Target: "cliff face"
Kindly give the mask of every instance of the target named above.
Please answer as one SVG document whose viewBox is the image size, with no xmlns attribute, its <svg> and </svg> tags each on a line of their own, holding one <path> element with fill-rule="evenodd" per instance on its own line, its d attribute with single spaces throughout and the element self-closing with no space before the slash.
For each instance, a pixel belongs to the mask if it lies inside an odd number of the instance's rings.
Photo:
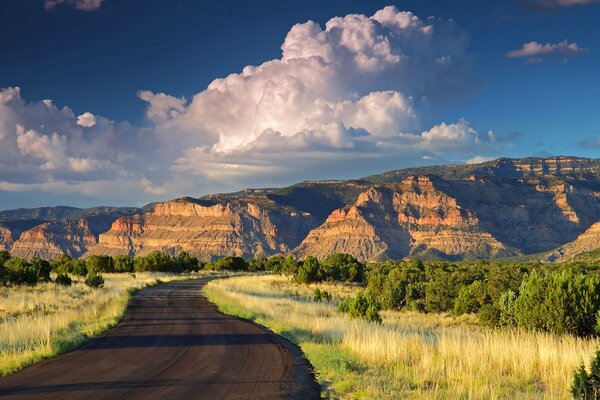
<svg viewBox="0 0 600 400">
<path fill-rule="evenodd" d="M 557 249 L 553 259 L 563 259 L 579 252 L 600 248 L 600 180 L 600 160 L 571 157 L 500 159 L 480 164 L 435 166 L 398 170 L 357 180 L 305 182 L 282 189 L 250 189 L 234 193 L 209 195 L 199 199 L 187 198 L 149 205 L 141 209 L 119 209 L 103 207 L 88 209 L 63 207 L 0 211 L 0 246 L 18 256 L 50 258 L 64 252 L 73 255 L 110 254 L 143 255 L 155 250 L 173 254 L 186 251 L 206 259 L 228 255 L 249 256 L 291 253 L 301 257 L 308 255 L 323 257 L 336 252 L 350 253 L 363 260 L 397 259 L 408 256 L 452 259 L 505 256 L 546 252 Z"/>
<path fill-rule="evenodd" d="M 546 258 L 547 261 L 563 261 L 571 259 L 578 255 L 600 249 L 600 221 L 590 227 L 573 241 L 564 245 L 553 251 Z"/>
<path fill-rule="evenodd" d="M 109 231 L 99 236 L 99 244 L 90 250 L 88 254 L 108 254 L 112 255 L 127 254 L 144 255 L 156 250 L 172 254 L 184 251 L 197 255 L 204 259 L 228 255 L 244 256 L 269 255 L 277 253 L 284 253 L 295 247 L 315 224 L 313 217 L 309 213 L 286 212 L 267 209 L 256 204 L 239 201 L 229 202 L 224 204 L 204 205 L 192 199 L 180 199 L 156 205 L 153 211 L 131 217 L 120 218 L 113 223 Z"/>
<path fill-rule="evenodd" d="M 10 251 L 13 256 L 29 259 L 35 257 L 46 259 L 52 259 L 64 253 L 74 257 L 78 257 L 84 253 L 87 249 L 97 243 L 97 239 L 90 229 L 89 223 L 85 220 L 77 221 L 54 221 L 44 223 L 22 233 L 19 239 L 14 242 Z"/>
<path fill-rule="evenodd" d="M 408 177 L 398 185 L 370 189 L 361 194 L 354 205 L 335 210 L 322 226 L 312 231 L 294 252 L 301 257 L 308 255 L 324 256 L 337 252 L 350 253 L 363 260 L 397 259 L 408 256 L 440 256 L 448 258 L 457 258 L 467 255 L 492 257 L 519 253 L 495 239 L 491 234 L 482 230 L 477 216 L 461 207 L 456 199 L 439 190 L 429 176 Z"/>
<path fill-rule="evenodd" d="M 8 227 L 4 225 L 0 224 L 0 250 L 10 250 L 14 242 L 14 238 L 12 230 Z"/>
</svg>

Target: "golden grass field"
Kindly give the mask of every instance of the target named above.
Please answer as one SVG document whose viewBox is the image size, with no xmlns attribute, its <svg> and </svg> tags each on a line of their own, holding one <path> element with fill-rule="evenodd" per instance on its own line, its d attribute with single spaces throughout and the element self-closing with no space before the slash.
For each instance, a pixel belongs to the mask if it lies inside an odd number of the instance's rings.
<svg viewBox="0 0 600 400">
<path fill-rule="evenodd" d="M 333 398 L 368 399 L 410 398 L 421 399 L 568 399 L 573 370 L 583 361 L 589 361 L 600 343 L 596 340 L 510 330 L 495 330 L 482 328 L 477 325 L 475 316 L 454 317 L 450 315 L 437 315 L 388 311 L 382 313 L 383 321 L 381 325 L 352 319 L 337 311 L 336 303 L 316 303 L 312 301 L 312 292 L 317 285 L 295 285 L 288 278 L 279 276 L 248 276 L 212 281 L 205 287 L 205 294 L 225 312 L 252 319 L 288 337 L 300 345 L 315 368 L 320 382 L 326 386 L 325 394 Z M 320 284 L 320 288 L 332 292 L 337 300 L 356 289 L 340 285 Z"/>
<path fill-rule="evenodd" d="M 138 273 L 134 275 L 126 274 L 103 274 L 105 281 L 104 287 L 99 289 L 90 288 L 83 283 L 83 277 L 73 281 L 73 286 L 65 287 L 51 283 L 42 283 L 34 286 L 0 287 L 0 376 L 8 374 L 40 360 L 64 352 L 73 348 L 118 322 L 124 311 L 130 296 L 131 290 L 154 284 L 159 280 L 164 282 L 176 279 L 181 279 L 186 276 L 160 273 Z"/>
</svg>

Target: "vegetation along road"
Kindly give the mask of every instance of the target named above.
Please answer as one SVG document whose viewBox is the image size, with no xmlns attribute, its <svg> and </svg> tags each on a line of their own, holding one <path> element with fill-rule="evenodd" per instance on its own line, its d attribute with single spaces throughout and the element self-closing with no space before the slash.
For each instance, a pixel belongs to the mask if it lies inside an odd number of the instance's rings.
<svg viewBox="0 0 600 400">
<path fill-rule="evenodd" d="M 314 378 L 311 367 L 296 346 L 269 331 L 250 322 L 222 314 L 199 293 L 206 280 L 198 279 L 159 285 L 142 290 L 134 296 L 121 322 L 101 336 L 74 351 L 40 363 L 0 379 L 0 399 L 114 399 L 137 398 L 201 399 L 306 399 L 319 398 L 319 387 Z"/>
</svg>

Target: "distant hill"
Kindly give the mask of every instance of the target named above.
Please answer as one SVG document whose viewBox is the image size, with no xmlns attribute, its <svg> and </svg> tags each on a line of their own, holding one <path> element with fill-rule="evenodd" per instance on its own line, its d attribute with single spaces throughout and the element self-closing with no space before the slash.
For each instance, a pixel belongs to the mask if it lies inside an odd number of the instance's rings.
<svg viewBox="0 0 600 400">
<path fill-rule="evenodd" d="M 230 255 L 248 256 L 282 254 L 325 256 L 337 252 L 346 252 L 365 260 L 397 259 L 406 256 L 450 260 L 485 258 L 525 259 L 539 255 L 549 260 L 567 259 L 600 247 L 600 237 L 593 224 L 600 224 L 600 160 L 564 156 L 545 158 L 500 159 L 478 164 L 432 166 L 396 170 L 349 181 L 309 181 L 282 188 L 249 189 L 233 193 L 217 194 L 194 198 L 189 197 L 149 205 L 141 209 L 100 207 L 91 209 L 56 207 L 0 212 L 0 246 L 24 257 L 40 256 L 50 258 L 63 251 L 75 256 L 97 254 L 145 254 L 157 250 L 172 254 L 185 250 L 206 259 Z"/>
</svg>

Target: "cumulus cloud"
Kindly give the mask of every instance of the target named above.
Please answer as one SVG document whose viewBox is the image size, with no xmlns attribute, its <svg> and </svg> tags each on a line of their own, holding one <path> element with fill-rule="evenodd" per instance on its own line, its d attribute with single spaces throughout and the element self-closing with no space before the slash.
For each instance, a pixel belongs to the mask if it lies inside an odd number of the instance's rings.
<svg viewBox="0 0 600 400">
<path fill-rule="evenodd" d="M 80 126 L 88 128 L 93 127 L 96 123 L 97 121 L 95 115 L 89 112 L 86 112 L 78 116 L 77 120 L 77 124 Z"/>
<path fill-rule="evenodd" d="M 543 9 L 554 9 L 566 7 L 570 7 L 580 5 L 585 5 L 600 2 L 600 0 L 521 0 L 521 3 L 534 8 Z"/>
<path fill-rule="evenodd" d="M 282 56 L 214 81 L 190 99 L 145 90 L 138 92 L 138 97 L 147 103 L 147 127 L 114 122 L 88 112 L 76 117 L 68 107 L 59 109 L 49 100 L 26 104 L 17 87 L 0 91 L 0 190 L 24 190 L 35 187 L 45 190 L 65 190 L 65 186 L 87 193 L 93 192 L 91 182 L 98 182 L 98 191 L 105 190 L 105 182 L 114 181 L 125 196 L 172 196 L 251 186 L 283 184 L 305 179 L 353 177 L 406 165 L 425 159 L 461 159 L 495 153 L 500 143 L 492 132 L 480 132 L 466 120 L 444 122 L 432 120 L 433 111 L 447 100 L 462 95 L 471 88 L 472 57 L 467 52 L 469 35 L 453 21 L 431 17 L 424 19 L 392 7 L 387 7 L 370 16 L 355 14 L 332 18 L 323 27 L 311 21 L 293 26 L 282 43 Z"/>
<path fill-rule="evenodd" d="M 104 0 L 45 0 L 44 4 L 45 10 L 52 10 L 56 7 L 63 4 L 73 6 L 75 9 L 86 12 L 98 10 L 101 6 Z"/>
<path fill-rule="evenodd" d="M 589 49 L 579 47 L 576 42 L 570 43 L 566 40 L 558 43 L 550 43 L 542 44 L 534 41 L 526 43 L 519 49 L 508 52 L 506 56 L 510 58 L 528 58 L 528 63 L 537 63 L 543 61 L 543 56 L 555 56 L 572 57 L 581 55 L 587 52 Z"/>
</svg>

